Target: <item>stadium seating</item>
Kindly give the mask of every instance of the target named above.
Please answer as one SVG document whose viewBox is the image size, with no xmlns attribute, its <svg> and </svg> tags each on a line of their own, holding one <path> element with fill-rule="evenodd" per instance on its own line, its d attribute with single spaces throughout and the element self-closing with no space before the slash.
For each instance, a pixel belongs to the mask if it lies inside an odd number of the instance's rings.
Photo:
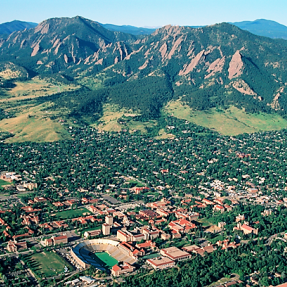
<svg viewBox="0 0 287 287">
<path fill-rule="evenodd" d="M 102 252 L 107 252 L 111 256 L 117 260 L 120 261 L 126 262 L 130 264 L 133 264 L 137 261 L 124 252 L 119 248 L 119 242 L 111 240 L 103 239 L 96 239 L 92 240 L 87 240 L 75 246 L 71 251 L 78 257 L 79 261 L 85 264 L 93 265 L 96 268 L 100 270 L 104 270 L 104 267 L 99 264 L 93 257 L 91 253 Z"/>
</svg>

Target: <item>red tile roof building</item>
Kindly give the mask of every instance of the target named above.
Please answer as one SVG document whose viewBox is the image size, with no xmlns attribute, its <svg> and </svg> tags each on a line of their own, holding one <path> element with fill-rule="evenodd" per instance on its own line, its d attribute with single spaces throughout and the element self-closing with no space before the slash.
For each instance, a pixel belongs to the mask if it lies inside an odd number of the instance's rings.
<svg viewBox="0 0 287 287">
<path fill-rule="evenodd" d="M 172 260 L 179 261 L 191 258 L 191 255 L 187 252 L 183 251 L 176 247 L 171 247 L 163 249 L 160 250 L 160 254 L 167 257 Z"/>
<path fill-rule="evenodd" d="M 180 220 L 173 221 L 168 224 L 170 225 L 168 225 L 171 230 L 176 232 L 177 233 L 187 233 L 189 231 L 197 228 L 195 224 L 185 219 L 178 219 Z"/>
<path fill-rule="evenodd" d="M 148 259 L 146 262 L 150 265 L 155 269 L 162 269 L 169 268 L 175 266 L 175 261 L 172 260 L 166 257 L 156 257 L 158 258 Z"/>
<path fill-rule="evenodd" d="M 128 263 L 124 263 L 120 265 L 114 265 L 111 270 L 112 275 L 115 276 L 120 276 L 121 274 L 130 273 L 134 271 L 135 269 L 136 268 L 132 266 Z"/>
</svg>

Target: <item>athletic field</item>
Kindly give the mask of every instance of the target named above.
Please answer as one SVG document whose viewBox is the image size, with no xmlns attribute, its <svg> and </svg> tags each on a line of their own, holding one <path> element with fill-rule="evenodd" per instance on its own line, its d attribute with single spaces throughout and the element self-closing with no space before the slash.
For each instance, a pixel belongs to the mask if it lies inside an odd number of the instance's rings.
<svg viewBox="0 0 287 287">
<path fill-rule="evenodd" d="M 104 267 L 108 269 L 111 269 L 114 265 L 118 264 L 118 261 L 107 253 L 108 252 L 97 252 L 96 254 L 95 252 L 93 258 L 100 264 Z"/>
</svg>

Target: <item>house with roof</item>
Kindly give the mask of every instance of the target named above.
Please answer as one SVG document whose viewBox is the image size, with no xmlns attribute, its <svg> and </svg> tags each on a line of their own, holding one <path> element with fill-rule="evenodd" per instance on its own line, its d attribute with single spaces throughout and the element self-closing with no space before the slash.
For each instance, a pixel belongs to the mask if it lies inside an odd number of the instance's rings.
<svg viewBox="0 0 287 287">
<path fill-rule="evenodd" d="M 41 202 L 45 202 L 48 200 L 46 198 L 42 197 L 35 197 L 34 200 L 34 202 L 38 203 Z"/>
<path fill-rule="evenodd" d="M 87 231 L 84 233 L 84 237 L 85 239 L 94 237 L 100 235 L 102 231 L 100 230 L 102 229 L 97 229 L 93 230 Z"/>
<path fill-rule="evenodd" d="M 137 243 L 136 246 L 138 249 L 155 249 L 156 247 L 156 243 L 151 241 L 150 239 L 149 241 L 147 241 L 143 243 Z"/>
<path fill-rule="evenodd" d="M 42 223 L 44 224 L 39 224 L 39 227 L 44 229 L 44 231 L 52 231 L 53 229 L 54 228 L 50 225 L 48 224 L 50 223 Z"/>
<path fill-rule="evenodd" d="M 254 228 L 250 226 L 245 223 L 244 224 L 238 223 L 236 228 L 235 226 L 233 229 L 233 230 L 237 230 L 244 231 L 242 232 L 246 235 L 249 234 L 253 234 L 258 235 L 258 228 Z"/>
<path fill-rule="evenodd" d="M 223 206 L 219 205 L 214 205 L 213 210 L 213 211 L 217 211 L 218 213 L 218 211 L 222 213 L 226 210 L 225 209 Z"/>
<path fill-rule="evenodd" d="M 34 210 L 34 208 L 30 206 L 27 206 L 20 208 L 25 211 L 27 213 L 32 213 L 42 211 L 42 209 L 36 208 Z"/>
<path fill-rule="evenodd" d="M 192 245 L 190 246 L 186 246 L 182 248 L 185 251 L 190 253 L 194 253 L 199 255 L 203 257 L 205 254 L 206 253 L 211 253 L 215 250 L 217 249 L 212 245 L 208 245 L 204 247 L 200 247 L 196 245 Z"/>
<path fill-rule="evenodd" d="M 176 264 L 175 261 L 172 260 L 168 258 L 163 256 L 164 257 L 158 257 L 150 259 L 149 258 L 146 262 L 155 269 L 164 269 L 173 267 Z"/>
<path fill-rule="evenodd" d="M 167 257 L 172 260 L 176 261 L 180 261 L 185 260 L 191 258 L 191 256 L 188 252 L 178 249 L 180 248 L 174 247 L 168 247 L 170 248 L 161 249 L 160 252 L 161 255 Z"/>
<path fill-rule="evenodd" d="M 66 244 L 68 243 L 68 236 L 66 235 L 61 235 L 63 236 L 52 237 L 52 238 L 54 245 L 61 244 L 61 243 Z"/>
<path fill-rule="evenodd" d="M 143 210 L 139 211 L 139 215 L 145 218 L 150 219 L 154 219 L 160 217 L 158 216 L 160 215 L 155 212 L 151 210 L 147 209 L 145 210 Z"/>
<path fill-rule="evenodd" d="M 131 242 L 121 242 L 119 245 L 119 249 L 124 253 L 133 258 L 136 259 L 140 256 L 144 256 L 145 254 L 145 252 L 143 248 L 139 249 L 133 246 Z"/>
<path fill-rule="evenodd" d="M 238 247 L 239 245 L 240 247 L 240 243 L 238 244 L 237 244 L 234 242 L 229 242 L 229 239 L 226 239 L 222 241 L 217 241 L 216 244 L 221 247 L 222 247 L 221 249 L 223 250 L 234 249 Z"/>
<path fill-rule="evenodd" d="M 121 263 L 123 264 L 118 264 L 113 266 L 111 270 L 112 275 L 116 277 L 121 275 L 122 274 L 130 273 L 134 271 L 135 269 L 135 267 L 131 266 L 129 263 L 125 262 Z"/>
<path fill-rule="evenodd" d="M 185 219 L 181 219 L 174 221 L 170 222 L 168 226 L 173 232 L 180 233 L 186 233 L 193 230 L 197 228 L 197 226 L 193 223 Z"/>
<path fill-rule="evenodd" d="M 17 242 L 16 240 L 14 241 L 10 240 L 7 244 L 7 247 L 6 247 L 9 252 L 15 252 L 24 250 L 28 249 L 27 244 L 27 242 L 25 241 Z"/>
<path fill-rule="evenodd" d="M 52 227 L 57 228 L 66 228 L 68 227 L 68 223 L 67 225 L 64 220 L 60 221 L 54 221 L 51 223 Z"/>
<path fill-rule="evenodd" d="M 52 204 L 57 207 L 61 207 L 65 205 L 64 204 L 60 202 L 53 202 Z"/>
</svg>

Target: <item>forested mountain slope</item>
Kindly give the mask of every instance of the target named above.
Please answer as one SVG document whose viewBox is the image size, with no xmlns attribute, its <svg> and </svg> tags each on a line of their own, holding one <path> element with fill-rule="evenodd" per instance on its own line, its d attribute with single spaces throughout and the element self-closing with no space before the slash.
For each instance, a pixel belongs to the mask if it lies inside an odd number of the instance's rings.
<svg viewBox="0 0 287 287">
<path fill-rule="evenodd" d="M 146 36 L 137 36 L 120 32 L 109 31 L 96 22 L 80 17 L 73 18 L 56 18 L 43 21 L 36 28 L 12 33 L 7 39 L 0 39 L 0 68 L 1 92 L 4 101 L 17 87 L 13 89 L 13 84 L 17 86 L 16 81 L 32 81 L 37 78 L 55 85 L 72 85 L 74 88 L 62 90 L 58 88 L 57 92 L 42 93 L 40 98 L 33 95 L 33 102 L 22 98 L 18 104 L 51 104 L 50 108 L 58 111 L 57 115 L 80 118 L 85 121 L 89 118 L 88 123 L 100 121 L 105 105 L 116 105 L 121 109 L 125 109 L 134 115 L 138 121 L 153 120 L 165 115 L 164 107 L 170 102 L 183 104 L 193 111 L 226 110 L 233 106 L 249 113 L 264 113 L 286 115 L 287 105 L 286 97 L 287 71 L 287 41 L 257 36 L 228 23 L 224 23 L 198 28 L 174 26 L 165 26 Z M 10 104 L 4 107 L 12 108 Z"/>
</svg>

